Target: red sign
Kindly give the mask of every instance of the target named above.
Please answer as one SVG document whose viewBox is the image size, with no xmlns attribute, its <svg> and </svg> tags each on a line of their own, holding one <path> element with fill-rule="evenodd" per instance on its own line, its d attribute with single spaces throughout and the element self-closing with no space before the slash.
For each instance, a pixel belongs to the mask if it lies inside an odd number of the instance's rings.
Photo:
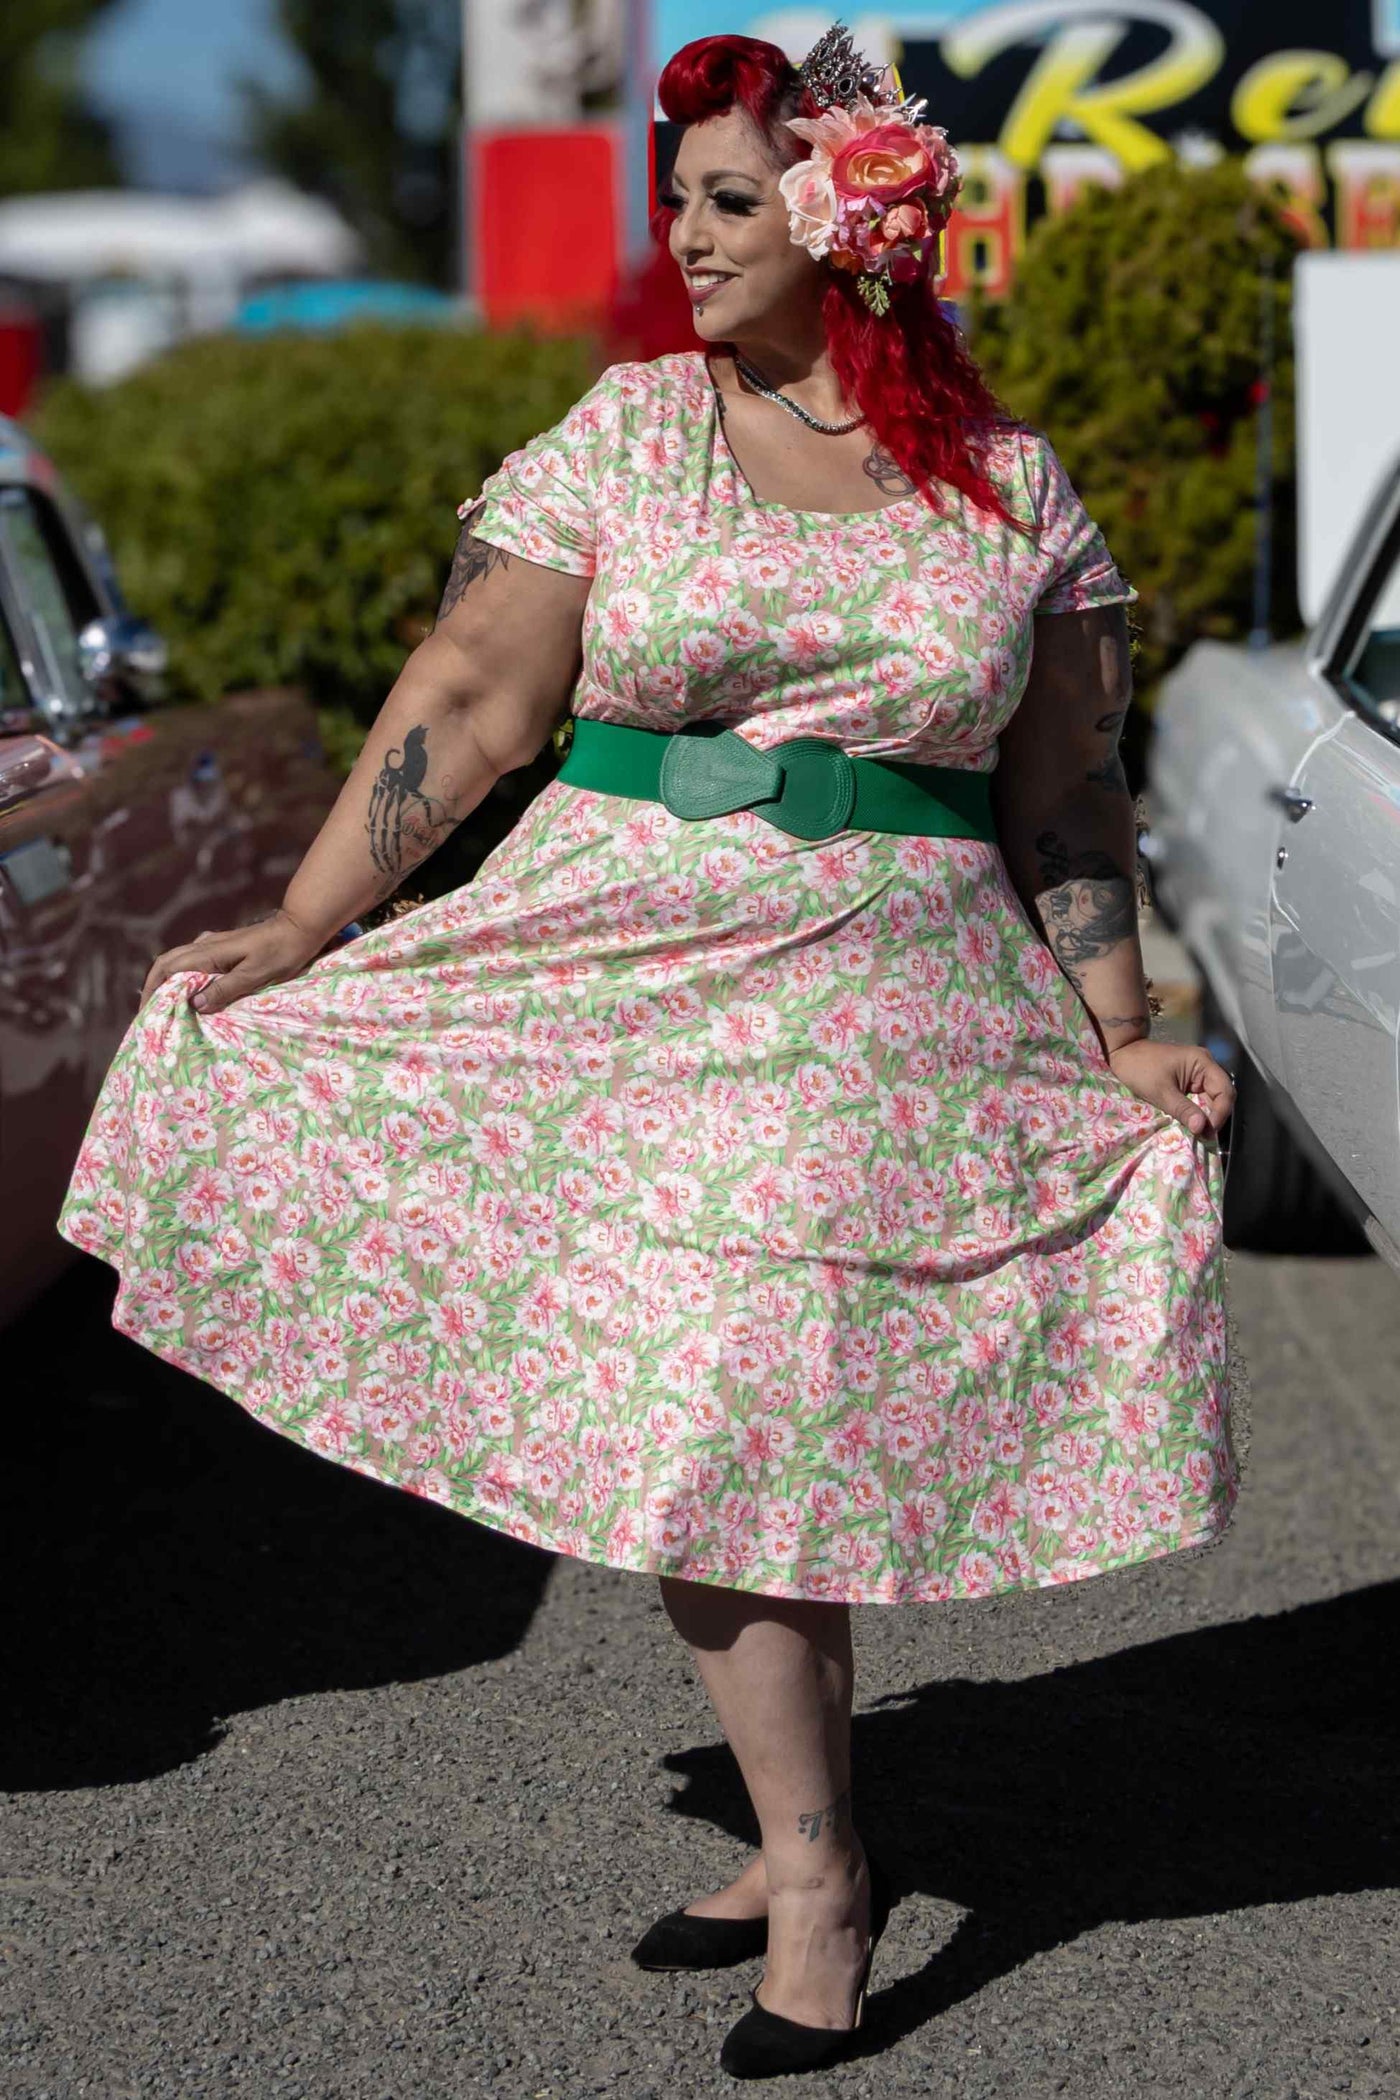
<svg viewBox="0 0 1400 2100">
<path fill-rule="evenodd" d="M 595 124 L 557 129 L 478 129 L 471 137 L 469 178 L 475 294 L 491 327 L 530 322 L 550 328 L 588 327 L 601 321 L 616 291 L 619 273 L 617 210 L 617 139 L 613 125 Z"/>
<path fill-rule="evenodd" d="M 26 412 L 39 379 L 42 361 L 42 337 L 38 317 L 23 307 L 7 306 L 0 309 L 0 414 L 18 418 Z"/>
</svg>

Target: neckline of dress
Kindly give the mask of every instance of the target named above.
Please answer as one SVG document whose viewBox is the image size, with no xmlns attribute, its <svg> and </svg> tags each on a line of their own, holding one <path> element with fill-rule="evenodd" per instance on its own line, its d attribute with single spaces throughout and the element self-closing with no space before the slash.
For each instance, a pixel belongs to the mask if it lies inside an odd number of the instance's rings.
<svg viewBox="0 0 1400 2100">
<path fill-rule="evenodd" d="M 721 398 L 704 351 L 690 352 L 708 399 L 711 422 L 711 452 L 719 454 L 734 484 L 751 505 L 761 510 L 799 519 L 811 519 L 831 524 L 890 517 L 893 513 L 916 513 L 931 516 L 926 505 L 917 497 L 900 497 L 889 503 L 851 511 L 830 511 L 794 508 L 757 495 L 740 466 L 727 438 L 720 403 Z"/>
</svg>

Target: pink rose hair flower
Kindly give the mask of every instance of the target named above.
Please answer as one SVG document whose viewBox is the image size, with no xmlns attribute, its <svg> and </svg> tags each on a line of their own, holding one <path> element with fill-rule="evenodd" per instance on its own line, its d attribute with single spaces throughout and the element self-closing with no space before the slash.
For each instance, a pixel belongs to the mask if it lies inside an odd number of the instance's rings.
<svg viewBox="0 0 1400 2100">
<path fill-rule="evenodd" d="M 856 273 L 865 302 L 878 314 L 889 308 L 888 283 L 911 283 L 936 269 L 941 231 L 949 218 L 962 181 L 957 162 L 944 130 L 922 120 L 923 101 L 902 101 L 888 72 L 882 100 L 858 94 L 848 105 L 827 107 L 816 117 L 787 119 L 787 127 L 811 145 L 811 157 L 788 169 L 780 179 L 792 240 L 834 267 Z"/>
</svg>

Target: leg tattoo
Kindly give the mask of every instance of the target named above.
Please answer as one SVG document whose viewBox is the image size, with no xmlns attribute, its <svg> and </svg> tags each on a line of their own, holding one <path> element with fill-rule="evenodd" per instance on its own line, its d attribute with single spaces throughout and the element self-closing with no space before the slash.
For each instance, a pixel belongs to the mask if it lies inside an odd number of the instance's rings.
<svg viewBox="0 0 1400 2100">
<path fill-rule="evenodd" d="M 846 1788 L 825 1808 L 799 1813 L 798 1826 L 805 1834 L 809 1842 L 815 1842 L 825 1830 L 830 1836 L 845 1822 L 849 1821 L 850 1793 Z"/>
</svg>

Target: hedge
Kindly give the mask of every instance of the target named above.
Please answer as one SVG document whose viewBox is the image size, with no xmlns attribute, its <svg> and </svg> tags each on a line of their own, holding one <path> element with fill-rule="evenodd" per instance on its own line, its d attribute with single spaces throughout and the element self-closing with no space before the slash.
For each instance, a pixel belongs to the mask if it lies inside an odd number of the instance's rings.
<svg viewBox="0 0 1400 2100">
<path fill-rule="evenodd" d="M 1291 269 L 1297 243 L 1272 202 L 1247 181 L 1236 162 L 1205 168 L 1157 168 L 1134 177 L 1117 190 L 1090 190 L 1063 216 L 1042 221 L 1029 238 L 1010 299 L 971 316 L 972 344 L 1009 408 L 1049 434 L 1126 575 L 1137 589 L 1138 677 L 1145 694 L 1197 636 L 1240 639 L 1252 626 L 1258 405 L 1265 301 L 1273 313 L 1275 441 L 1273 610 L 1276 631 L 1296 627 Z"/>
<path fill-rule="evenodd" d="M 506 453 L 558 419 L 597 374 L 597 355 L 583 340 L 366 325 L 329 337 L 209 338 L 185 344 L 116 385 L 93 391 L 66 380 L 51 387 L 32 422 L 33 433 L 105 526 L 129 600 L 169 639 L 174 695 L 201 700 L 241 686 L 301 685 L 317 705 L 332 760 L 346 770 L 410 650 L 430 630 L 459 531 L 456 509 Z M 510 777 L 411 880 L 410 890 L 429 895 L 466 878 L 558 764 L 548 751 L 536 765 Z"/>
</svg>

